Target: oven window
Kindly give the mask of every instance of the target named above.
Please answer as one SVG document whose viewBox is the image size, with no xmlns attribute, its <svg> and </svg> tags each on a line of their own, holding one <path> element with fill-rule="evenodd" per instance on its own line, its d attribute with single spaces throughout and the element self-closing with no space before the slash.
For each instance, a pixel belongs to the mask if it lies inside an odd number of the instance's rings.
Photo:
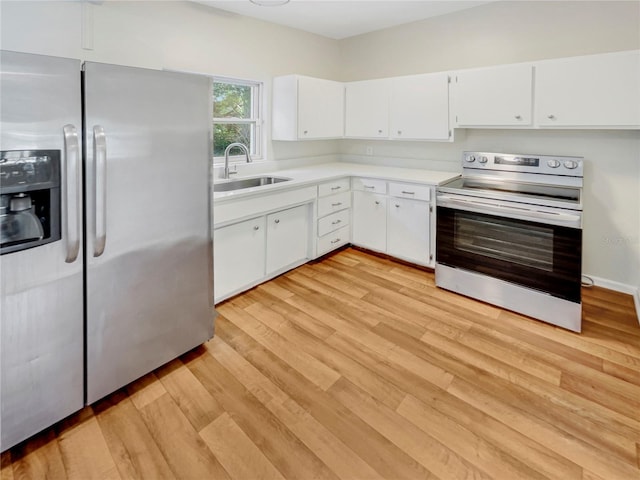
<svg viewBox="0 0 640 480">
<path fill-rule="evenodd" d="M 582 231 L 578 229 L 542 223 L 437 206 L 436 263 L 474 272 L 533 289 L 561 298 L 580 303 L 581 294 L 580 290 Z"/>
<path fill-rule="evenodd" d="M 456 249 L 470 253 L 501 260 L 549 272 L 553 270 L 553 254 L 554 241 L 553 228 L 537 225 L 524 225 L 505 219 L 473 215 L 466 215 L 458 211 L 455 216 L 454 232 L 454 245 Z"/>
</svg>

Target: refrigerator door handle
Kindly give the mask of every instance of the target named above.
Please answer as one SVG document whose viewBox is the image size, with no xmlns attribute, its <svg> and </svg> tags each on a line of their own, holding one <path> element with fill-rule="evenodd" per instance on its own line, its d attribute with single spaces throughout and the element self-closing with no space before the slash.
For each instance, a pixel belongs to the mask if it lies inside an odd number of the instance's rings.
<svg viewBox="0 0 640 480">
<path fill-rule="evenodd" d="M 79 186 L 80 178 L 79 143 L 77 130 L 75 126 L 71 124 L 63 126 L 66 166 L 65 188 L 66 190 L 66 230 L 65 234 L 67 241 L 67 252 L 65 262 L 70 263 L 75 262 L 78 256 L 80 243 L 80 190 Z"/>
<path fill-rule="evenodd" d="M 107 154 L 106 135 L 102 126 L 97 125 L 93 127 L 94 170 L 95 216 L 95 236 L 93 257 L 99 257 L 104 252 L 106 241 L 106 186 Z"/>
</svg>

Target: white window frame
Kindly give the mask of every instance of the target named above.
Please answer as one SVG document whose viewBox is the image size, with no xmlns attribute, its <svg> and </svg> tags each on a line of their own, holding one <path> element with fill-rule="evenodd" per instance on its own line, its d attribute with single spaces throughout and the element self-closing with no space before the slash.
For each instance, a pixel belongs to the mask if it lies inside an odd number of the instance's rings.
<svg viewBox="0 0 640 480">
<path fill-rule="evenodd" d="M 235 118 L 212 118 L 212 125 L 213 135 L 215 135 L 215 124 L 244 124 L 255 125 L 252 134 L 251 145 L 248 145 L 252 161 L 261 161 L 264 157 L 264 145 L 265 141 L 264 136 L 263 102 L 264 86 L 263 82 L 229 77 L 213 76 L 213 83 L 226 83 L 252 87 L 251 92 L 251 118 L 247 119 Z M 230 152 L 229 163 L 242 163 L 246 161 L 244 154 L 243 155 L 239 149 L 235 149 Z M 214 166 L 224 164 L 224 155 L 213 157 Z M 211 91 L 213 101 L 215 102 L 214 91 Z"/>
</svg>

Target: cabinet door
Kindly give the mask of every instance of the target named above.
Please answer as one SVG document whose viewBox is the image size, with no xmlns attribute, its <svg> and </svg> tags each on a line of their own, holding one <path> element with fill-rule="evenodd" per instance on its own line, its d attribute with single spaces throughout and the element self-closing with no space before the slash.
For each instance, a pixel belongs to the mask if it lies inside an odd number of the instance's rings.
<svg viewBox="0 0 640 480">
<path fill-rule="evenodd" d="M 454 104 L 457 126 L 521 126 L 532 125 L 532 83 L 533 67 L 529 65 L 508 65 L 474 70 L 460 71 L 455 74 L 454 89 Z"/>
<path fill-rule="evenodd" d="M 449 140 L 449 76 L 445 73 L 430 74 L 392 78 L 390 109 L 391 129 L 390 133 L 392 138 L 401 139 Z"/>
<path fill-rule="evenodd" d="M 387 254 L 423 265 L 428 265 L 430 261 L 430 203 L 422 201 L 393 197 L 389 199 L 387 231 Z"/>
<path fill-rule="evenodd" d="M 555 60 L 541 63 L 536 66 L 536 122 L 539 126 L 550 127 L 556 126 L 569 127 L 591 126 L 596 127 L 640 127 L 640 51 L 632 51 Z"/>
<path fill-rule="evenodd" d="M 389 129 L 389 105 L 390 79 L 382 79 L 347 83 L 345 93 L 345 136 L 363 138 L 388 138 Z"/>
<path fill-rule="evenodd" d="M 334 138 L 344 137 L 344 83 L 308 77 L 298 77 L 298 139 Z"/>
<path fill-rule="evenodd" d="M 384 195 L 373 194 L 354 190 L 353 195 L 352 226 L 352 242 L 357 245 L 381 252 L 386 252 L 386 226 L 387 214 L 386 209 L 387 199 Z"/>
<path fill-rule="evenodd" d="M 307 205 L 300 206 L 271 214 L 266 217 L 267 227 L 266 273 L 269 274 L 309 258 L 309 218 Z"/>
<path fill-rule="evenodd" d="M 217 229 L 214 232 L 214 296 L 217 301 L 261 279 L 265 274 L 265 217 L 260 217 Z"/>
</svg>

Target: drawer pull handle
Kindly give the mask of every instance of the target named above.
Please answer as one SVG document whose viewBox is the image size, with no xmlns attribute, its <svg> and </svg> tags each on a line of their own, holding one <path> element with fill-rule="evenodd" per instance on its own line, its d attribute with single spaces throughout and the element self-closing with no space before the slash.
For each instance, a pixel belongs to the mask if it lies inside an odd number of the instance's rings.
<svg viewBox="0 0 640 480">
<path fill-rule="evenodd" d="M 375 189 L 375 186 L 365 185 L 364 184 L 364 188 L 367 189 Z"/>
<path fill-rule="evenodd" d="M 342 205 L 342 202 L 338 202 L 336 203 L 332 203 L 331 206 L 334 207 Z"/>
<path fill-rule="evenodd" d="M 411 195 L 415 195 L 415 192 L 405 191 L 400 192 L 403 194 Z"/>
<path fill-rule="evenodd" d="M 335 221 L 334 221 L 330 224 L 335 225 L 342 223 L 341 222 L 341 220 L 337 220 Z"/>
<path fill-rule="evenodd" d="M 336 239 L 332 241 L 331 240 L 331 244 L 335 244 L 341 241 L 341 240 L 342 239 L 338 238 Z"/>
<path fill-rule="evenodd" d="M 331 187 L 332 192 L 334 190 L 338 190 L 342 188 L 341 186 L 334 186 L 336 187 Z"/>
</svg>

